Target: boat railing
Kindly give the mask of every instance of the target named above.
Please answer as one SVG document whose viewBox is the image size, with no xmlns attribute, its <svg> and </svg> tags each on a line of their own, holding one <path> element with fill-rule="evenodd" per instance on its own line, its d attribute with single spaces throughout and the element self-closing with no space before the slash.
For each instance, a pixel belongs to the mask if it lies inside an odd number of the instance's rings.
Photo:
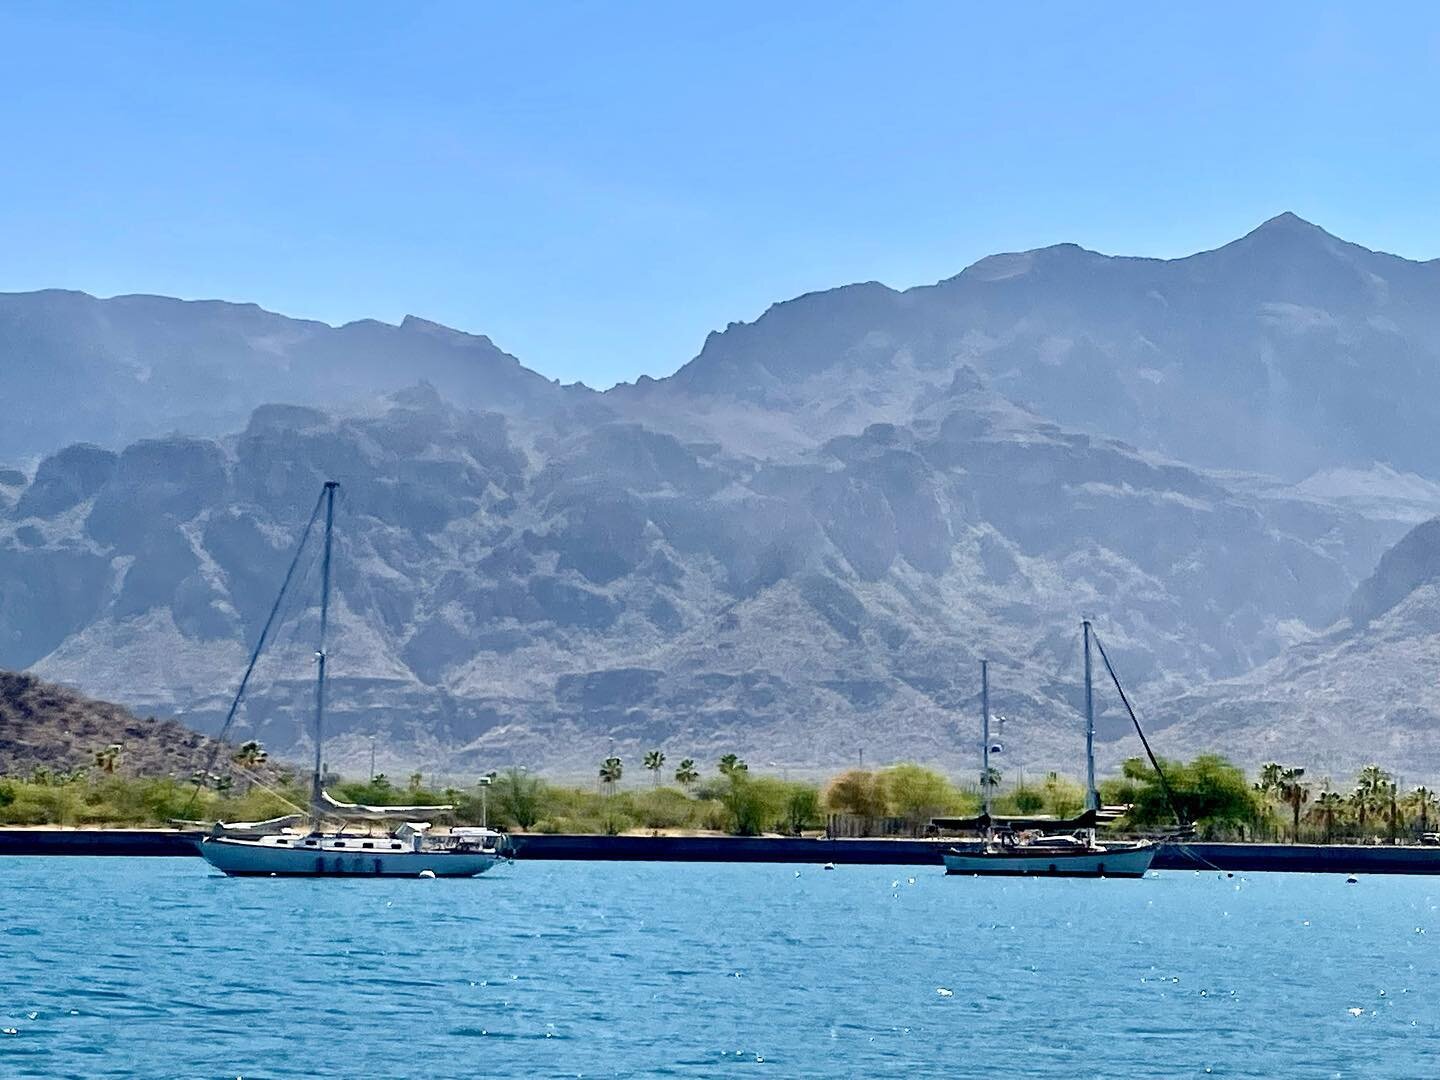
<svg viewBox="0 0 1440 1080">
<path fill-rule="evenodd" d="M 431 834 L 426 836 L 424 846 L 430 850 L 485 853 L 503 857 L 509 854 L 509 839 L 505 834 L 491 833 L 486 835 L 477 835 Z"/>
</svg>

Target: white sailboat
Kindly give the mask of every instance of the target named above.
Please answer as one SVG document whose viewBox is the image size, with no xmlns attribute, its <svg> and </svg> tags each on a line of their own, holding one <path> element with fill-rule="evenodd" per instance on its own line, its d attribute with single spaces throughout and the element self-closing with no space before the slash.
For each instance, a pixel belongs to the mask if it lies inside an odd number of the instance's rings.
<svg viewBox="0 0 1440 1080">
<path fill-rule="evenodd" d="M 947 874 L 1018 876 L 1111 877 L 1140 878 L 1148 871 L 1160 844 L 1154 841 L 1120 843 L 1099 841 L 1095 835 L 1101 809 L 1095 777 L 1094 742 L 1094 712 L 1091 651 L 1092 628 L 1088 620 L 1082 623 L 1085 669 L 1087 791 L 1085 813 L 1074 819 L 997 819 L 991 816 L 990 725 L 988 662 L 982 660 L 982 812 L 980 818 L 967 820 L 937 819 L 939 827 L 977 828 L 984 835 L 980 844 L 972 849 L 953 849 L 943 855 Z"/>
<path fill-rule="evenodd" d="M 200 843 L 200 854 L 212 865 L 231 876 L 337 876 L 472 877 L 484 872 L 506 857 L 506 836 L 486 828 L 454 828 L 443 834 L 431 833 L 429 820 L 455 808 L 447 805 L 413 806 L 373 806 L 337 801 L 324 789 L 322 775 L 330 580 L 336 482 L 327 480 L 295 554 L 297 563 L 323 504 L 324 536 L 315 718 L 315 741 L 308 832 L 254 827 L 291 823 L 292 819 L 249 824 L 251 828 L 218 827 Z M 383 835 L 344 830 L 347 823 L 399 822 L 394 830 Z M 268 620 L 231 708 L 232 717 L 271 627 Z M 336 826 L 328 832 L 324 828 L 326 821 Z M 281 598 L 291 578 L 287 575 Z"/>
</svg>

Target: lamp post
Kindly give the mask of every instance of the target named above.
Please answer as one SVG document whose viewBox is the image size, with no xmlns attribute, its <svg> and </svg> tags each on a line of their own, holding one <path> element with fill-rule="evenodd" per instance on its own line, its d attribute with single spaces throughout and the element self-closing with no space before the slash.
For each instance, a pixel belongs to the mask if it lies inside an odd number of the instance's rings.
<svg viewBox="0 0 1440 1080">
<path fill-rule="evenodd" d="M 492 778 L 489 775 L 480 777 L 477 781 L 480 791 L 482 803 L 482 828 L 488 828 L 488 789 L 492 782 Z"/>
</svg>

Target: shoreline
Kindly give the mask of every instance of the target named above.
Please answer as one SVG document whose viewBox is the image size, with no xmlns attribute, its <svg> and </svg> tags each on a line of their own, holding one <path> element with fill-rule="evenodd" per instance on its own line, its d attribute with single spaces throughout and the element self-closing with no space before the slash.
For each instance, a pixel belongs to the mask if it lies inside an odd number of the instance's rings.
<svg viewBox="0 0 1440 1080">
<path fill-rule="evenodd" d="M 611 836 L 591 834 L 511 834 L 517 860 L 710 862 L 917 866 L 942 864 L 942 853 L 956 844 L 955 840 L 881 838 L 857 839 L 703 836 Z M 1155 857 L 1154 870 L 1440 875 L 1440 847 L 1365 845 L 1326 845 L 1195 842 L 1164 845 Z M 164 829 L 77 829 L 0 827 L 0 856 L 75 856 L 198 857 L 199 831 Z"/>
</svg>

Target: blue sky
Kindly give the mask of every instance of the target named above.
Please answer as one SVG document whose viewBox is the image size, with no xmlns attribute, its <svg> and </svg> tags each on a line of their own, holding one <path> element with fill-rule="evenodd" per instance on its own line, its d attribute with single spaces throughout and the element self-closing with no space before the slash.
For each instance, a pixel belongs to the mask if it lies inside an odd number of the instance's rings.
<svg viewBox="0 0 1440 1080">
<path fill-rule="evenodd" d="M 697 351 L 706 333 L 798 293 L 873 278 L 901 288 L 950 276 L 984 254 L 1070 240 L 1103 251 L 1169 256 L 1218 245 L 1287 208 L 1357 242 L 1415 257 L 1440 256 L 1440 6 L 1428 4 L 600 4 L 26 4 L 0 6 L 0 291 L 55 287 L 244 300 L 330 322 L 417 314 L 489 336 L 545 375 L 599 385 L 672 371 Z"/>
</svg>

